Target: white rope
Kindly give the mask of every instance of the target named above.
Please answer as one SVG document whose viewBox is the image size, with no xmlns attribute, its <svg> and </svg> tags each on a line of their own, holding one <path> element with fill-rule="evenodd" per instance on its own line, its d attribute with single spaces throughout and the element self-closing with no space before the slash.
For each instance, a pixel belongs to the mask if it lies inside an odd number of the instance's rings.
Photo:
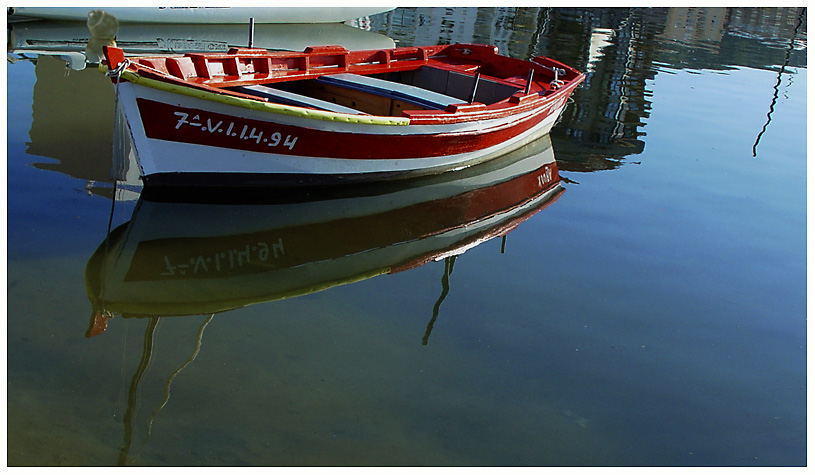
<svg viewBox="0 0 815 475">
<path fill-rule="evenodd" d="M 106 76 L 114 78 L 118 78 L 121 73 L 130 65 L 130 60 L 126 58 L 113 69 L 109 69 L 105 74 Z"/>
</svg>

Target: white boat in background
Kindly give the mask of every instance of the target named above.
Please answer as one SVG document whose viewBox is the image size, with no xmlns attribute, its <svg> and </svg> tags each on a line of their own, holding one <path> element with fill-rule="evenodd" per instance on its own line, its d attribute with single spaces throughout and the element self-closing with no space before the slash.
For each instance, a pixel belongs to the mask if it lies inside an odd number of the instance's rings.
<svg viewBox="0 0 815 475">
<path fill-rule="evenodd" d="M 249 28 L 246 24 L 143 24 L 127 23 L 119 25 L 116 35 L 116 45 L 129 54 L 163 54 L 199 52 L 227 52 L 230 48 L 248 46 Z M 312 44 L 338 44 L 350 50 L 367 49 L 385 49 L 395 47 L 395 41 L 387 36 L 340 23 L 325 24 L 255 24 L 253 32 L 253 43 L 255 47 L 271 50 L 301 51 Z M 93 38 L 85 21 L 33 21 L 8 24 L 7 51 L 13 54 L 40 54 L 66 56 L 74 55 L 78 59 L 71 61 L 72 69 L 82 69 L 86 60 L 92 63 L 98 63 L 98 58 L 85 58 L 85 51 Z M 102 55 L 100 46 L 97 55 Z"/>
<path fill-rule="evenodd" d="M 254 18 L 255 23 L 339 23 L 391 10 L 396 7 L 374 7 L 370 6 L 344 7 L 296 7 L 292 6 L 268 7 L 201 7 L 176 6 L 172 7 L 105 7 L 105 11 L 113 15 L 122 23 L 199 23 L 222 24 L 233 23 L 248 24 L 250 18 Z M 39 19 L 85 21 L 92 7 L 9 7 L 7 11 L 8 20 L 13 21 L 35 20 Z"/>
</svg>

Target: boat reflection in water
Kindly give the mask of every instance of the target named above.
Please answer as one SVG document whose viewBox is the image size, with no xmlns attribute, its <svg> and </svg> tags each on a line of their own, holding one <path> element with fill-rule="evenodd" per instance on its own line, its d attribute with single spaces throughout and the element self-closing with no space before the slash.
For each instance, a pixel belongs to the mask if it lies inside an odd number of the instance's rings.
<svg viewBox="0 0 815 475">
<path fill-rule="evenodd" d="M 112 315 L 147 317 L 213 314 L 255 303 L 293 297 L 387 273 L 393 273 L 457 255 L 482 242 L 503 235 L 554 200 L 563 191 L 549 137 L 545 137 L 503 157 L 469 169 L 398 183 L 340 188 L 263 191 L 250 196 L 240 192 L 182 198 L 162 196 L 146 187 L 129 221 L 113 230 L 89 260 L 86 270 L 86 283 L 94 314 L 88 336 L 101 333 Z"/>
<path fill-rule="evenodd" d="M 148 439 L 155 419 L 170 398 L 170 388 L 175 377 L 195 360 L 202 346 L 203 332 L 216 313 L 256 303 L 298 296 L 388 273 L 415 268 L 431 261 L 446 260 L 441 293 L 422 341 L 426 346 L 441 304 L 449 289 L 448 279 L 455 257 L 491 238 L 502 236 L 556 200 L 563 191 L 548 135 L 505 156 L 468 169 L 397 183 L 322 189 L 254 190 L 250 196 L 235 190 L 230 194 L 172 197 L 145 187 L 129 221 L 113 230 L 88 261 L 85 274 L 87 290 L 94 309 L 86 336 L 102 334 L 112 316 L 148 318 L 141 359 L 130 381 L 118 465 L 135 462 L 132 454 L 141 382 L 150 365 L 158 323 L 165 316 L 208 315 L 198 330 L 192 355 L 165 380 L 163 398 L 146 423 Z"/>
</svg>

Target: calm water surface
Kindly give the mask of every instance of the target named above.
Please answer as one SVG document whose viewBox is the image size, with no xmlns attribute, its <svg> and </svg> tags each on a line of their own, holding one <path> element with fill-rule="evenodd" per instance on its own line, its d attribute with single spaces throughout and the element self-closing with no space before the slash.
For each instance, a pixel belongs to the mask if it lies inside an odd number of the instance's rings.
<svg viewBox="0 0 815 475">
<path fill-rule="evenodd" d="M 542 465 L 797 466 L 806 465 L 806 15 L 799 9 L 399 9 L 358 22 L 373 41 L 389 37 L 404 45 L 468 41 L 492 43 L 512 56 L 548 55 L 589 73 L 543 151 L 556 159 L 566 192 L 501 238 L 488 240 L 457 256 L 388 275 L 357 275 L 319 292 L 270 302 L 279 288 L 258 279 L 254 304 L 210 315 L 213 299 L 237 306 L 246 286 L 230 290 L 206 280 L 189 280 L 184 292 L 153 285 L 139 294 L 147 304 L 171 294 L 193 316 L 166 318 L 113 318 L 103 334 L 85 338 L 94 306 L 93 254 L 114 247 L 109 228 L 136 235 L 136 222 L 159 232 L 235 228 L 282 216 L 296 208 L 175 208 L 163 222 L 150 213 L 162 205 L 136 201 L 138 190 L 115 190 L 108 176 L 112 153 L 113 87 L 93 68 L 70 72 L 59 58 L 16 51 L 7 65 L 8 239 L 8 465 Z M 354 239 L 328 228 L 319 236 L 329 249 Z"/>
</svg>

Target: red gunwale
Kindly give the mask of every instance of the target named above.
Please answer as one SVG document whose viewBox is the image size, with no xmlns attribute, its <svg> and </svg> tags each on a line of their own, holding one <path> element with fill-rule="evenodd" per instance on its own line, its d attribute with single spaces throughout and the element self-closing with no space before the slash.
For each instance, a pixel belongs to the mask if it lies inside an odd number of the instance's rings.
<svg viewBox="0 0 815 475">
<path fill-rule="evenodd" d="M 324 75 L 341 73 L 372 74 L 411 70 L 424 66 L 472 74 L 479 71 L 484 79 L 523 88 L 530 67 L 535 70 L 535 78 L 528 94 L 521 90 L 509 98 L 492 104 L 468 103 L 455 104 L 444 110 L 410 110 L 401 112 L 414 125 L 448 124 L 501 118 L 538 109 L 542 110 L 569 96 L 585 76 L 571 67 L 548 58 L 536 57 L 531 62 L 499 55 L 496 46 L 463 44 L 421 47 L 406 47 L 376 50 L 349 51 L 340 46 L 311 47 L 301 52 L 272 52 L 262 49 L 233 48 L 227 53 L 191 53 L 181 56 L 158 56 L 133 58 L 128 68 L 143 77 L 183 86 L 260 102 L 269 102 L 265 99 L 224 90 L 228 87 L 244 85 L 268 84 L 317 78 Z M 114 67 L 124 59 L 123 50 L 105 46 L 108 67 Z M 567 75 L 559 77 L 566 85 L 555 90 L 548 85 L 555 77 L 544 65 L 563 69 Z"/>
</svg>

